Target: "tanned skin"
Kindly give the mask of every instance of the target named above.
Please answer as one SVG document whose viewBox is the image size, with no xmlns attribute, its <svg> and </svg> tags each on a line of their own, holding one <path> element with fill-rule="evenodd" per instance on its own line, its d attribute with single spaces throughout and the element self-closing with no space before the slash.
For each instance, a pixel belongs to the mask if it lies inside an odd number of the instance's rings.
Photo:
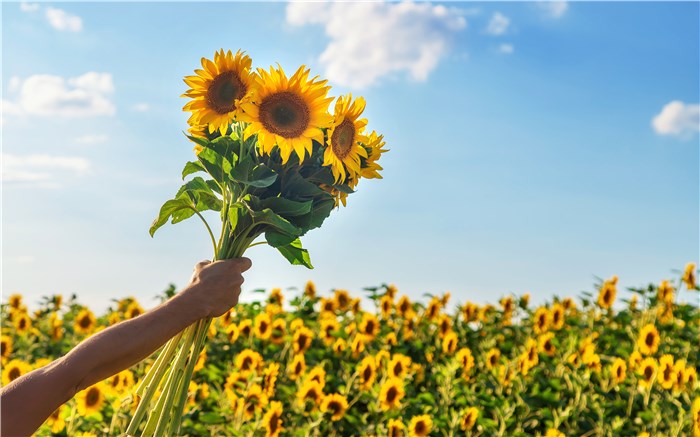
<svg viewBox="0 0 700 437">
<path fill-rule="evenodd" d="M 206 261 L 197 264 L 190 282 L 187 287 L 170 299 L 157 307 L 135 318 L 114 325 L 88 338 L 64 356 L 45 366 L 16 379 L 0 390 L 0 435 L 7 437 L 31 436 L 57 408 L 72 398 L 76 393 L 137 363 L 150 355 L 168 340 L 200 319 L 220 316 L 237 304 L 243 281 L 242 273 L 251 267 L 251 262 L 247 257 L 229 260 L 212 262 Z"/>
</svg>

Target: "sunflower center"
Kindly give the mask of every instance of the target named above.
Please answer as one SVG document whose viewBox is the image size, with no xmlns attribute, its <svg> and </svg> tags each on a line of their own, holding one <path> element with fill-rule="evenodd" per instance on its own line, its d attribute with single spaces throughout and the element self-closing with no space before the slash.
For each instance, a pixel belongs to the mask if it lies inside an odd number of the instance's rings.
<svg viewBox="0 0 700 437">
<path fill-rule="evenodd" d="M 621 379 L 622 377 L 622 367 L 618 367 L 616 373 L 618 378 Z"/>
<path fill-rule="evenodd" d="M 651 347 L 653 345 L 654 341 L 654 336 L 652 333 L 648 333 L 645 338 L 645 344 L 649 347 Z"/>
<path fill-rule="evenodd" d="M 334 415 L 338 414 L 342 411 L 342 407 L 339 402 L 335 401 L 331 401 L 328 406 L 328 407 L 332 412 Z"/>
<path fill-rule="evenodd" d="M 233 71 L 228 71 L 218 75 L 208 87 L 206 98 L 209 105 L 213 110 L 220 114 L 227 114 L 235 109 L 235 100 L 240 99 L 244 96 L 247 90 L 239 75 Z"/>
<path fill-rule="evenodd" d="M 670 380 L 671 378 L 671 373 L 672 369 L 670 365 L 669 367 L 668 365 L 664 368 L 664 372 L 663 372 L 665 381 L 666 380 Z"/>
<path fill-rule="evenodd" d="M 11 381 L 18 378 L 20 375 L 21 377 L 21 372 L 19 368 L 15 367 L 14 367 L 9 371 L 8 375 L 10 380 Z"/>
<path fill-rule="evenodd" d="M 26 320 L 25 318 L 21 318 L 19 322 L 19 330 L 24 330 L 27 326 Z"/>
<path fill-rule="evenodd" d="M 79 324 L 81 328 L 86 329 L 90 327 L 91 326 L 91 322 L 89 317 L 85 316 L 80 319 Z"/>
<path fill-rule="evenodd" d="M 364 370 L 362 374 L 365 382 L 369 381 L 372 375 L 372 370 L 370 366 L 367 366 Z"/>
<path fill-rule="evenodd" d="M 261 333 L 263 333 L 267 332 L 267 327 L 268 327 L 267 323 L 263 321 L 263 322 L 260 323 L 260 325 L 259 329 Z"/>
<path fill-rule="evenodd" d="M 250 357 L 246 357 L 243 361 L 241 366 L 241 370 L 247 370 L 251 368 L 252 364 L 252 360 Z"/>
<path fill-rule="evenodd" d="M 651 366 L 647 366 L 644 370 L 644 376 L 646 380 L 650 380 L 652 378 L 653 374 L 653 369 Z"/>
<path fill-rule="evenodd" d="M 99 401 L 100 395 L 99 389 L 93 388 L 88 391 L 86 398 L 86 405 L 88 406 L 92 406 L 96 405 Z"/>
<path fill-rule="evenodd" d="M 272 133 L 285 138 L 296 138 L 302 135 L 310 123 L 310 109 L 303 99 L 298 95 L 289 91 L 284 91 L 273 94 L 267 97 L 261 102 L 259 110 L 259 117 L 265 129 Z"/>
<path fill-rule="evenodd" d="M 278 428 L 279 416 L 276 414 L 272 414 L 269 421 L 269 428 L 270 434 L 274 434 L 277 430 Z"/>
<path fill-rule="evenodd" d="M 369 320 L 366 326 L 366 333 L 371 335 L 374 331 L 374 322 L 371 320 Z"/>
<path fill-rule="evenodd" d="M 424 422 L 420 421 L 417 424 L 416 422 L 415 430 L 416 434 L 421 435 L 425 434 L 426 430 L 426 427 Z"/>
<path fill-rule="evenodd" d="M 7 346 L 6 342 L 2 342 L 1 344 L 0 342 L 0 355 L 5 356 L 6 350 L 7 350 Z"/>
<path fill-rule="evenodd" d="M 353 145 L 356 132 L 354 124 L 349 118 L 345 118 L 335 129 L 331 138 L 332 149 L 334 153 L 338 158 L 343 159 L 350 153 Z"/>
<path fill-rule="evenodd" d="M 387 402 L 392 403 L 394 402 L 398 394 L 398 390 L 394 387 L 390 387 L 388 391 L 387 392 L 386 399 L 387 397 Z"/>
</svg>

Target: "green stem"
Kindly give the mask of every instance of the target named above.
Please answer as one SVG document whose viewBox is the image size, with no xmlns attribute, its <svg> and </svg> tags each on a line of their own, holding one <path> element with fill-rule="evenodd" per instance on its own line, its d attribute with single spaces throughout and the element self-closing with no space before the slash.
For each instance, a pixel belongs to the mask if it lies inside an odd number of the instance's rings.
<svg viewBox="0 0 700 437">
<path fill-rule="evenodd" d="M 206 227 L 207 230 L 210 236 L 213 246 L 215 253 L 217 250 L 217 244 L 213 233 L 210 227 L 207 222 L 201 214 L 196 208 L 191 206 L 190 208 L 193 210 L 202 221 Z"/>
</svg>

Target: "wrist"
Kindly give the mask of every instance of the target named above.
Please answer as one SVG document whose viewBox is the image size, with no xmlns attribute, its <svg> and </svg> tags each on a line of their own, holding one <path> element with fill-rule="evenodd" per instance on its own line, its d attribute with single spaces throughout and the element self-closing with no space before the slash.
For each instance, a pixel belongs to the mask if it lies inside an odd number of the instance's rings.
<svg viewBox="0 0 700 437">
<path fill-rule="evenodd" d="M 182 305 L 182 310 L 186 313 L 186 317 L 192 323 L 209 316 L 211 311 L 207 304 L 205 299 L 201 299 L 201 293 L 204 291 L 199 288 L 202 286 L 197 283 L 192 283 L 178 293 L 173 299 L 178 301 L 175 303 Z"/>
</svg>

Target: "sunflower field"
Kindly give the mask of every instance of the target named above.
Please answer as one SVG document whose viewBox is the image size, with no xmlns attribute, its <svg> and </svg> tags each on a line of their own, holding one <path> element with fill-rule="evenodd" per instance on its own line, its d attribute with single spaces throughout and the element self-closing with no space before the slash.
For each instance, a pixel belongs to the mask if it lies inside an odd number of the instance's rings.
<svg viewBox="0 0 700 437">
<path fill-rule="evenodd" d="M 207 346 L 196 363 L 182 426 L 184 436 L 350 435 L 355 436 L 492 436 L 700 436 L 700 386 L 697 379 L 700 360 L 700 311 L 696 305 L 678 303 L 680 293 L 697 300 L 696 267 L 691 263 L 676 283 L 667 281 L 629 290 L 629 299 L 618 298 L 617 276 L 600 282 L 593 293 L 585 293 L 577 299 L 556 297 L 540 306 L 530 306 L 529 295 L 502 297 L 497 304 L 451 303 L 449 293 L 426 297 L 425 302 L 412 301 L 390 284 L 367 289 L 361 298 L 338 288 L 322 298 L 310 281 L 302 291 L 256 290 L 261 299 L 236 306 L 210 325 Z M 115 301 L 107 313 L 97 316 L 75 299 L 57 295 L 45 298 L 31 315 L 20 294 L 14 294 L 2 306 L 2 385 L 59 357 L 89 335 L 145 311 L 133 297 Z M 110 436 L 123 434 L 139 399 L 131 393 L 153 362 L 156 355 L 85 390 L 55 412 L 36 434 L 40 436 Z M 162 299 L 175 293 L 172 286 Z"/>
</svg>

